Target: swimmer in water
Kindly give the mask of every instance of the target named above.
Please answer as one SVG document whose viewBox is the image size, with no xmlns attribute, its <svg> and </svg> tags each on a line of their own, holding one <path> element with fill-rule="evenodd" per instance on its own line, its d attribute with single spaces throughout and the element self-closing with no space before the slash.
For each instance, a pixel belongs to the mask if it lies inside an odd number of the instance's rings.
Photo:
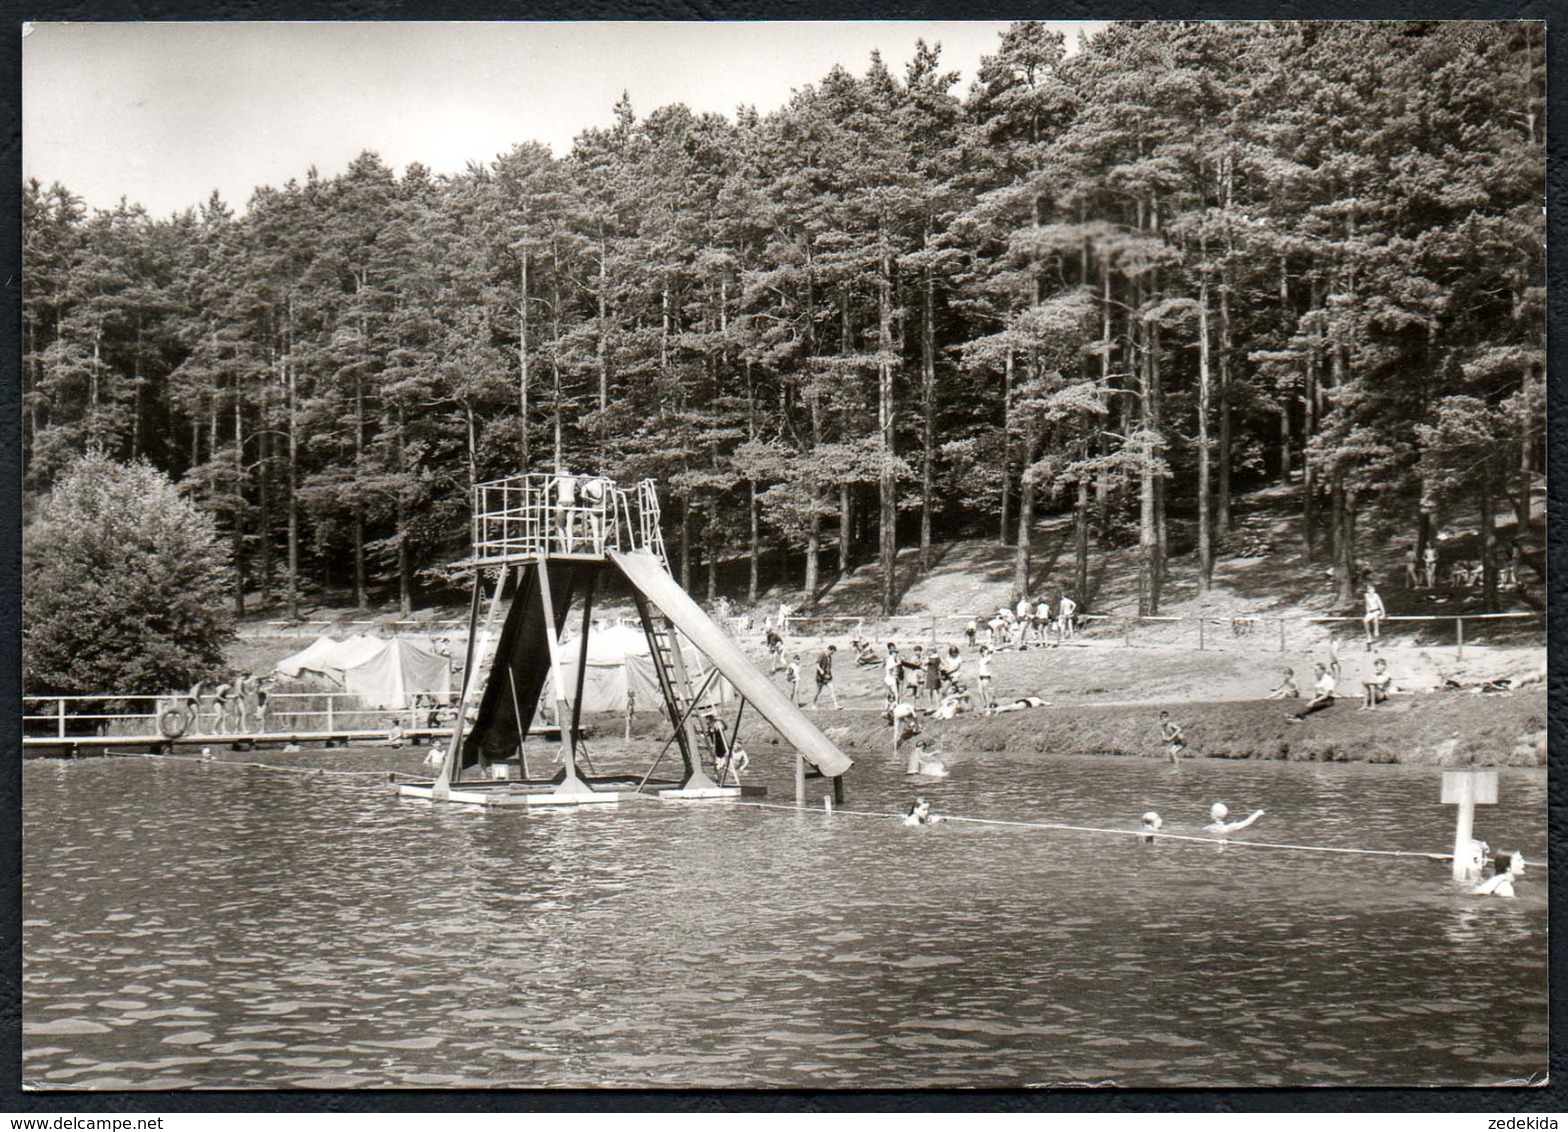
<svg viewBox="0 0 1568 1132">
<path fill-rule="evenodd" d="M 1142 825 L 1139 836 L 1141 843 L 1153 843 L 1156 834 L 1163 824 L 1162 819 L 1158 813 L 1153 811 L 1148 811 L 1141 816 Z"/>
<path fill-rule="evenodd" d="M 946 777 L 948 772 L 941 760 L 934 757 L 926 757 L 931 745 L 931 740 L 920 740 L 911 746 L 906 766 L 906 775 L 919 775 L 931 777 Z"/>
<path fill-rule="evenodd" d="M 922 797 L 917 797 L 903 818 L 903 823 L 907 826 L 915 826 L 935 824 L 939 823 L 944 819 L 931 813 L 929 803 Z"/>
<path fill-rule="evenodd" d="M 1246 818 L 1235 822 L 1227 822 L 1228 808 L 1222 803 L 1215 803 L 1211 808 L 1211 823 L 1203 828 L 1206 833 L 1229 834 L 1248 827 L 1264 815 L 1264 809 L 1258 809 Z"/>
<path fill-rule="evenodd" d="M 1495 860 L 1495 874 L 1472 890 L 1473 895 L 1488 895 L 1509 898 L 1515 897 L 1514 880 L 1525 872 L 1526 862 L 1521 853 L 1513 852 L 1504 857 L 1500 852 Z"/>
</svg>

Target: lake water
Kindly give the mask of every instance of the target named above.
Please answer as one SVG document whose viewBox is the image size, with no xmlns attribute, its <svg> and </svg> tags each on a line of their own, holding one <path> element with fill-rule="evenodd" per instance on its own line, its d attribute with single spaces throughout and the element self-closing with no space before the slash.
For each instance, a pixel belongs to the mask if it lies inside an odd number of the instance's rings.
<svg viewBox="0 0 1568 1132">
<path fill-rule="evenodd" d="M 30 761 L 24 768 L 24 1082 L 37 1088 L 686 1086 L 1385 1085 L 1496 1083 L 1544 1076 L 1547 1057 L 1547 914 L 1544 869 L 1526 873 L 1515 901 L 1471 897 L 1451 884 L 1446 862 L 1267 850 L 963 824 L 919 828 L 841 813 L 803 812 L 641 801 L 612 810 L 532 813 L 435 806 L 394 797 L 384 783 L 181 760 Z M 1159 809 L 1169 832 L 1196 832 L 1213 800 L 1269 814 L 1239 839 L 1446 852 L 1454 810 L 1439 804 L 1439 772 L 1405 767 L 1058 758 L 978 753 L 949 757 L 950 778 L 920 787 L 940 813 L 1134 827 L 1142 810 Z M 1500 804 L 1478 810 L 1477 835 L 1541 861 L 1546 844 L 1544 771 L 1502 771 Z M 888 757 L 860 754 L 845 808 L 894 811 L 914 793 Z M 792 797 L 790 767 L 764 747 L 772 802 Z"/>
</svg>

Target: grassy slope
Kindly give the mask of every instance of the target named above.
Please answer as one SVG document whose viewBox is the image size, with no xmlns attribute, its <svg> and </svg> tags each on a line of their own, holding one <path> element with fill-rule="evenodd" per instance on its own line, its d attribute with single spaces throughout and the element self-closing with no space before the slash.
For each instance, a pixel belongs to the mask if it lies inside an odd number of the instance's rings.
<svg viewBox="0 0 1568 1132">
<path fill-rule="evenodd" d="M 1074 647 L 999 653 L 993 665 L 998 698 L 1036 693 L 1054 701 L 1044 712 L 936 724 L 931 734 L 981 749 L 1047 743 L 1051 749 L 1157 754 L 1157 709 L 1105 710 L 1105 705 L 1173 705 L 1195 751 L 1242 756 L 1420 761 L 1535 761 L 1512 751 L 1519 739 L 1544 728 L 1544 692 L 1495 697 L 1457 693 L 1399 699 L 1393 712 L 1360 713 L 1350 701 L 1300 727 L 1286 727 L 1282 705 L 1256 702 L 1289 664 L 1306 686 L 1314 659 L 1328 659 L 1328 627 L 1293 624 L 1283 653 L 1273 628 L 1263 627 L 1252 639 L 1210 634 L 1205 652 L 1196 650 L 1195 630 L 1189 625 L 1140 627 L 1129 650 L 1118 630 L 1086 638 Z M 1192 555 L 1173 556 L 1162 612 L 1173 615 L 1301 617 L 1329 613 L 1333 595 L 1322 564 L 1308 564 L 1299 549 L 1288 495 L 1271 488 L 1238 501 L 1234 546 L 1265 540 L 1276 549 L 1266 558 L 1219 557 L 1210 595 L 1197 599 Z M 1007 601 L 1012 579 L 1012 551 L 982 537 L 940 544 L 932 573 L 916 578 L 914 550 L 901 554 L 902 611 L 940 617 L 942 643 L 959 640 L 959 620 Z M 1393 625 L 1382 650 L 1400 687 L 1427 690 L 1451 674 L 1477 680 L 1544 667 L 1545 649 L 1515 629 L 1495 625 L 1485 646 L 1467 645 L 1462 664 L 1456 658 L 1448 625 Z M 1457 613 L 1474 606 L 1474 595 L 1408 591 L 1401 580 L 1403 545 L 1367 531 L 1368 559 L 1391 613 Z M 880 669 L 857 669 L 842 651 L 837 666 L 839 691 L 851 723 L 843 743 L 853 750 L 887 742 L 875 710 L 881 700 Z M 1032 574 L 1036 589 L 1054 595 L 1071 572 L 1071 518 L 1057 517 L 1037 523 Z M 1123 611 L 1135 602 L 1135 547 L 1095 556 L 1089 609 Z M 277 636 L 259 619 L 245 626 L 229 657 L 236 667 L 262 671 L 309 642 L 310 635 Z M 875 566 L 862 566 L 821 594 L 821 612 L 871 613 L 879 594 Z M 1352 626 L 1339 626 L 1343 663 L 1342 694 L 1358 695 L 1361 671 L 1369 663 Z M 396 613 L 323 608 L 312 616 L 341 619 L 340 636 L 352 618 L 396 621 Z M 826 637 L 792 639 L 787 646 L 809 662 Z M 422 619 L 461 616 L 465 610 L 451 607 L 419 611 Z M 1445 544 L 1445 555 L 1471 556 L 1463 538 Z M 775 585 L 758 612 L 793 594 Z M 1530 608 L 1535 592 L 1514 598 L 1515 607 Z M 743 642 L 760 659 L 760 640 Z"/>
</svg>

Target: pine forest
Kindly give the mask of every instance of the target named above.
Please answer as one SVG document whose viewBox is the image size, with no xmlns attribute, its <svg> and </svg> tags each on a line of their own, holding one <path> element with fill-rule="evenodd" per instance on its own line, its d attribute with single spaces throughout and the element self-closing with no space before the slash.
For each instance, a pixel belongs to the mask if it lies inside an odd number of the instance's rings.
<svg viewBox="0 0 1568 1132">
<path fill-rule="evenodd" d="M 291 616 L 324 588 L 411 608 L 450 588 L 450 564 L 467 550 L 471 485 L 526 470 L 568 469 L 659 481 L 673 571 L 697 597 L 715 597 L 719 566 L 732 562 L 752 601 L 780 561 L 806 604 L 839 572 L 878 568 L 881 608 L 896 607 L 895 556 L 964 533 L 1016 546 L 1015 589 L 1030 586 L 1029 531 L 1036 515 L 1070 515 L 1079 593 L 1098 554 L 1136 546 L 1138 613 L 1157 614 L 1175 554 L 1203 593 L 1239 493 L 1270 483 L 1290 488 L 1302 542 L 1333 576 L 1338 604 L 1354 603 L 1357 559 L 1375 528 L 1422 547 L 1449 513 L 1479 515 L 1487 608 L 1498 604 L 1499 523 L 1526 523 L 1545 448 L 1545 29 L 1540 23 L 1276 23 L 1115 23 L 1074 50 L 1039 23 L 1013 24 L 966 90 L 927 43 L 899 74 L 875 57 L 824 75 L 776 110 L 723 116 L 618 103 L 611 127 L 584 131 L 565 155 L 528 142 L 454 176 L 391 168 L 369 151 L 333 178 L 302 169 L 300 179 L 157 219 L 132 202 L 93 211 L 62 184 L 24 186 L 23 419 L 26 500 L 35 501 L 84 453 L 151 463 L 212 517 L 233 564 L 235 613 L 262 602 Z"/>
</svg>

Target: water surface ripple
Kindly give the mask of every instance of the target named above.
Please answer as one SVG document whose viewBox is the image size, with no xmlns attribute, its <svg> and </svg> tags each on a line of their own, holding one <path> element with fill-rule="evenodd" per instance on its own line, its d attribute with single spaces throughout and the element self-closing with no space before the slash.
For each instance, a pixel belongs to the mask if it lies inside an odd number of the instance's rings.
<svg viewBox="0 0 1568 1132">
<path fill-rule="evenodd" d="M 629 1086 L 1399 1085 L 1492 1083 L 1544 1074 L 1548 1041 L 1545 874 L 1527 874 L 1514 902 L 1457 892 L 1440 862 L 1213 847 L 967 824 L 908 830 L 896 821 L 711 806 L 639 804 L 614 811 L 489 812 L 400 801 L 375 782 L 185 762 L 109 759 L 27 763 L 24 772 L 24 1080 L 44 1089 Z M 1439 773 L 1424 768 L 1062 758 L 985 753 L 948 756 L 951 778 L 919 785 L 939 812 L 1131 827 L 1144 809 L 1159 809 L 1172 832 L 1196 832 L 1212 800 L 1269 814 L 1248 836 L 1271 841 L 1445 851 L 1454 811 L 1439 804 Z M 1500 804 L 1478 812 L 1477 835 L 1528 854 L 1545 848 L 1545 773 L 1504 770 Z M 853 808 L 894 810 L 913 792 L 888 758 L 863 754 L 849 781 Z M 791 796 L 787 765 L 767 780 L 775 802 Z"/>
</svg>

